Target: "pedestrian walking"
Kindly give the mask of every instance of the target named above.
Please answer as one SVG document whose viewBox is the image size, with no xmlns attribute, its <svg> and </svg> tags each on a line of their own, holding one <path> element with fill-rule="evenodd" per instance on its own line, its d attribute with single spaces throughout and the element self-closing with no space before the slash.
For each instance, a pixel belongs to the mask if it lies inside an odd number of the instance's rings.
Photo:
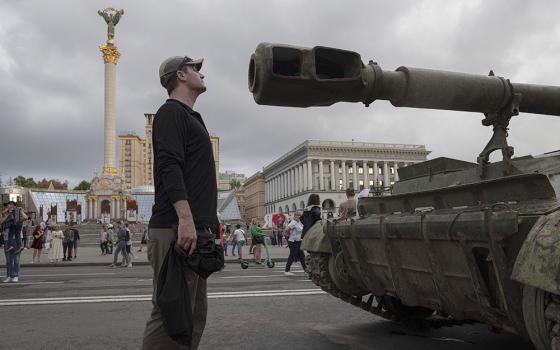
<svg viewBox="0 0 560 350">
<path fill-rule="evenodd" d="M 246 235 L 244 230 L 242 229 L 240 224 L 236 224 L 236 229 L 233 233 L 233 238 L 235 242 L 235 247 L 233 248 L 237 248 L 237 251 L 239 256 L 238 260 L 243 261 L 242 248 L 245 244 L 246 240 Z"/>
<path fill-rule="evenodd" d="M 62 242 L 63 246 L 63 257 L 62 261 L 72 261 L 72 249 L 74 245 L 73 240 L 74 242 L 74 232 L 68 225 L 63 232 L 64 237 Z"/>
<path fill-rule="evenodd" d="M 49 253 L 49 260 L 51 263 L 58 262 L 63 258 L 63 242 L 64 236 L 63 231 L 61 231 L 58 225 L 53 225 L 52 230 L 51 236 L 52 238 L 50 244 L 51 245 Z"/>
<path fill-rule="evenodd" d="M 39 225 L 37 225 L 34 230 L 32 235 L 33 239 L 31 246 L 34 250 L 33 253 L 32 261 L 31 262 L 32 264 L 36 262 L 40 263 L 41 254 L 44 244 L 44 232 Z"/>
<path fill-rule="evenodd" d="M 4 248 L 6 264 L 6 277 L 2 282 L 19 282 L 20 262 L 20 254 L 23 249 L 21 235 L 23 223 L 28 217 L 22 208 L 18 207 L 14 201 L 11 201 L 5 204 L 5 208 L 0 217 L 1 232 L 4 238 Z"/>
<path fill-rule="evenodd" d="M 161 85 L 168 91 L 169 99 L 159 108 L 154 119 L 152 135 L 154 160 L 155 201 L 149 225 L 149 238 L 148 245 L 149 259 L 153 269 L 153 284 L 157 286 L 160 268 L 171 242 L 176 240 L 176 244 L 190 255 L 196 250 L 198 235 L 207 236 L 209 231 L 215 234 L 218 232 L 216 171 L 210 137 L 201 115 L 193 109 L 198 96 L 206 90 L 200 70 L 202 66 L 202 60 L 193 60 L 187 56 L 181 57 L 176 56 L 165 60 L 161 65 L 159 71 Z M 191 299 L 185 301 L 192 309 L 192 341 L 188 349 L 197 350 L 206 323 L 207 307 L 207 282 L 193 271 L 187 268 L 183 271 Z M 144 332 L 143 349 L 177 349 L 184 348 L 171 339 L 165 330 L 161 312 L 154 298 L 152 311 Z M 172 229 L 175 224 L 178 230 Z"/>
<path fill-rule="evenodd" d="M 289 276 L 295 275 L 291 272 L 290 273 L 291 266 L 295 259 L 299 260 L 301 264 L 303 269 L 306 270 L 306 266 L 304 252 L 300 249 L 301 243 L 301 238 L 303 230 L 303 226 L 300 220 L 300 214 L 301 213 L 297 212 L 294 214 L 294 218 L 287 226 L 285 231 L 288 235 L 288 245 L 290 252 L 286 265 L 284 275 Z"/>
<path fill-rule="evenodd" d="M 24 224 L 22 231 L 23 236 L 22 237 L 22 245 L 24 249 L 28 249 L 29 243 L 29 237 L 33 237 L 32 236 L 34 229 L 33 225 L 32 227 L 32 222 L 33 221 L 29 220 Z"/>
<path fill-rule="evenodd" d="M 227 252 L 228 246 L 228 240 L 230 239 L 231 233 L 230 227 L 228 226 L 223 234 L 222 239 L 223 248 L 225 256 L 228 256 Z"/>
<path fill-rule="evenodd" d="M 107 227 L 107 245 L 108 253 L 112 255 L 113 254 L 113 250 L 115 243 L 115 237 L 114 228 L 113 224 L 108 224 Z"/>
<path fill-rule="evenodd" d="M 141 237 L 140 247 L 138 251 L 138 252 L 142 252 L 144 247 L 147 245 L 148 235 L 148 227 L 146 226 L 144 226 L 143 230 L 142 239 Z"/>
<path fill-rule="evenodd" d="M 125 230 L 127 231 L 126 248 L 126 252 L 128 256 L 129 266 L 127 267 L 132 267 L 132 261 L 133 257 L 135 259 L 136 257 L 133 252 L 132 249 L 132 245 L 133 231 L 130 230 L 129 224 L 128 222 L 124 224 Z"/>
<path fill-rule="evenodd" d="M 129 231 L 126 230 L 122 222 L 117 222 L 117 241 L 116 246 L 113 257 L 113 261 L 110 267 L 116 267 L 117 262 L 119 253 L 121 253 L 123 257 L 123 267 L 129 266 L 129 261 L 128 255 L 126 251 L 126 243 L 127 239 L 130 239 L 129 235 Z"/>
<path fill-rule="evenodd" d="M 105 225 L 103 225 L 100 234 L 100 243 L 101 255 L 103 255 L 108 254 L 108 250 L 107 246 L 108 240 L 107 226 Z"/>
</svg>

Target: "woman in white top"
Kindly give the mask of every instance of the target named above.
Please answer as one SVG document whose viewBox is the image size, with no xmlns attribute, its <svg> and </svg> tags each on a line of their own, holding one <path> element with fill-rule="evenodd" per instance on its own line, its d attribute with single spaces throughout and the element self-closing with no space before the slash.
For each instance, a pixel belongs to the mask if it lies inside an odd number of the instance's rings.
<svg viewBox="0 0 560 350">
<path fill-rule="evenodd" d="M 303 269 L 306 270 L 305 257 L 304 252 L 300 249 L 302 237 L 303 225 L 300 221 L 301 214 L 297 211 L 294 215 L 294 219 L 288 225 L 285 231 L 288 236 L 288 245 L 290 252 L 286 265 L 284 275 L 293 277 L 294 273 L 290 272 L 291 265 L 296 258 L 299 259 Z"/>
<path fill-rule="evenodd" d="M 241 261 L 243 260 L 242 255 L 242 248 L 245 243 L 246 239 L 245 232 L 241 229 L 241 225 L 237 224 L 236 229 L 233 233 L 233 240 L 235 241 L 235 245 L 237 248 L 240 262 Z"/>
<path fill-rule="evenodd" d="M 62 242 L 64 237 L 63 232 L 60 230 L 58 225 L 54 225 L 52 230 L 51 237 L 51 246 L 49 252 L 49 259 L 51 263 L 57 262 L 63 258 L 63 246 Z"/>
</svg>

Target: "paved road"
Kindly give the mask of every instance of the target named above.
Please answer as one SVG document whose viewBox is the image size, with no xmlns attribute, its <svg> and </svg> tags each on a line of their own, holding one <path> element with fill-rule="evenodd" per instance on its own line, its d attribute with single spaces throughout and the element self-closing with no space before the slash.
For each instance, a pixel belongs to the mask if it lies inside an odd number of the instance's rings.
<svg viewBox="0 0 560 350">
<path fill-rule="evenodd" d="M 283 276 L 281 267 L 243 270 L 236 265 L 228 264 L 226 270 L 209 278 L 209 313 L 206 331 L 201 345 L 201 349 L 317 349 L 330 350 L 393 349 L 509 349 L 532 349 L 520 337 L 507 334 L 497 335 L 490 332 L 482 324 L 427 331 L 413 331 L 360 310 L 323 293 L 307 280 L 301 270 L 294 270 L 296 276 L 288 277 Z M 21 283 L 0 285 L 0 324 L 2 328 L 1 349 L 139 349 L 145 320 L 150 310 L 151 272 L 148 266 L 112 269 L 105 267 L 70 266 L 66 267 L 38 267 L 25 271 Z"/>
</svg>

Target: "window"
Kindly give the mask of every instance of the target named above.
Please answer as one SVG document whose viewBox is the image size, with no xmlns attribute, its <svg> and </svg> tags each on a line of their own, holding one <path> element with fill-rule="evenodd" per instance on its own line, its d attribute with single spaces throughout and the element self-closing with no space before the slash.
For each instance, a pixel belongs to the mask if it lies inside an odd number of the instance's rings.
<svg viewBox="0 0 560 350">
<path fill-rule="evenodd" d="M 393 174 L 391 175 L 395 174 L 395 170 L 394 167 L 390 167 L 390 174 Z"/>
<path fill-rule="evenodd" d="M 359 182 L 359 188 L 360 190 L 364 189 L 364 182 L 365 181 L 361 180 Z"/>
<path fill-rule="evenodd" d="M 364 173 L 364 169 L 362 167 L 358 167 L 358 174 L 363 174 Z"/>
<path fill-rule="evenodd" d="M 343 186 L 343 182 L 341 178 L 339 181 L 338 188 L 340 190 L 344 190 Z"/>
<path fill-rule="evenodd" d="M 348 173 L 351 174 L 353 174 L 353 167 L 349 167 L 348 169 Z"/>
<path fill-rule="evenodd" d="M 338 173 L 341 174 L 342 174 L 342 168 L 340 165 L 338 168 Z"/>
<path fill-rule="evenodd" d="M 372 180 L 369 181 L 369 185 L 370 187 L 374 186 L 374 181 Z"/>
<path fill-rule="evenodd" d="M 373 174 L 374 169 L 370 167 L 368 170 L 368 172 L 369 174 Z"/>
<path fill-rule="evenodd" d="M 382 175 L 382 169 L 380 166 L 378 169 L 378 174 L 381 175 Z"/>
</svg>

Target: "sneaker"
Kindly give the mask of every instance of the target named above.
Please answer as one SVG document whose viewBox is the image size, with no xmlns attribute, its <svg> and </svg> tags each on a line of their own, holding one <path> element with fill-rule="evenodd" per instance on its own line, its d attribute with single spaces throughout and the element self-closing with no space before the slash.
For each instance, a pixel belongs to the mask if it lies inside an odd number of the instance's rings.
<svg viewBox="0 0 560 350">
<path fill-rule="evenodd" d="M 291 272 L 284 272 L 284 275 L 287 276 L 295 276 L 295 274 Z"/>
<path fill-rule="evenodd" d="M 8 283 L 12 281 L 12 278 L 10 277 L 8 277 L 1 282 L 6 283 Z"/>
<path fill-rule="evenodd" d="M 19 280 L 19 278 L 17 277 L 13 277 L 11 280 L 12 283 L 20 281 Z"/>
<path fill-rule="evenodd" d="M 113 264 L 109 265 L 109 267 L 113 268 L 117 267 Z"/>
<path fill-rule="evenodd" d="M 130 268 L 132 267 L 132 263 L 130 263 L 126 266 Z"/>
</svg>

